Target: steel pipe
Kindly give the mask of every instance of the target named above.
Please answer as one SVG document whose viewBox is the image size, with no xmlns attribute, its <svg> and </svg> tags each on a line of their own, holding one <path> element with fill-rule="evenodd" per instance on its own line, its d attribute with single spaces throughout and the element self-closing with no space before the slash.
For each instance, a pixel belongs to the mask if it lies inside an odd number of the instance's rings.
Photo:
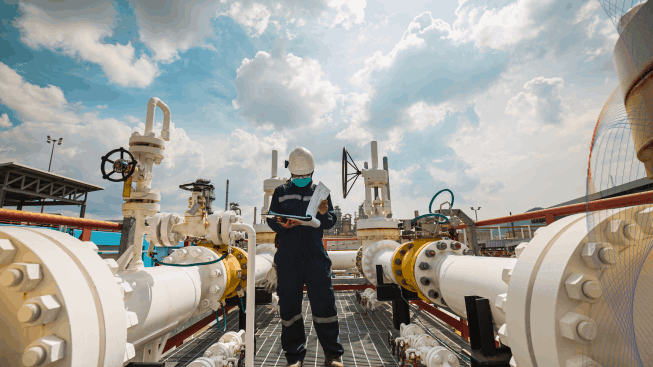
<svg viewBox="0 0 653 367">
<path fill-rule="evenodd" d="M 328 256 L 332 262 L 331 270 L 342 270 L 354 268 L 356 267 L 356 256 L 359 251 L 353 250 L 349 251 L 327 251 Z"/>
</svg>

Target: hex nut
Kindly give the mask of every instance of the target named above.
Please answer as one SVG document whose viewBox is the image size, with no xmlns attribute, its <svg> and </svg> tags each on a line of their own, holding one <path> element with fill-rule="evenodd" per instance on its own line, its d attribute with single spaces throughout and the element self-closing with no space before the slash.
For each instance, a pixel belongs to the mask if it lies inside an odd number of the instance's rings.
<svg viewBox="0 0 653 367">
<path fill-rule="evenodd" d="M 515 248 L 515 254 L 516 258 L 520 258 L 519 257 L 525 248 L 528 244 L 528 242 L 522 242 L 516 247 Z"/>
<path fill-rule="evenodd" d="M 16 287 L 16 291 L 23 292 L 27 292 L 33 290 L 38 285 L 42 278 L 42 274 L 41 269 L 39 264 L 23 263 L 15 263 L 10 265 L 8 269 L 4 272 L 6 273 L 14 269 L 19 271 L 23 274 L 20 280 L 14 278 L 13 287 Z M 3 274 L 2 278 L 3 282 L 6 279 L 5 276 L 10 277 L 7 275 Z"/>
<path fill-rule="evenodd" d="M 34 366 L 45 365 L 56 362 L 64 358 L 66 350 L 66 341 L 52 334 L 41 338 L 36 341 L 28 347 L 23 355 L 23 363 L 30 366 Z M 39 362 L 33 358 L 41 355 L 38 349 L 41 348 L 45 357 Z M 37 362 L 34 364 L 26 364 L 26 359 L 31 362 L 32 361 Z"/>
<path fill-rule="evenodd" d="M 460 242 L 453 242 L 450 244 L 450 248 L 453 250 L 458 250 L 462 247 L 461 246 Z"/>
<path fill-rule="evenodd" d="M 28 299 L 21 308 L 18 313 L 19 320 L 32 325 L 43 325 L 55 321 L 61 308 L 61 306 L 55 296 L 51 295 L 42 296 Z"/>
<path fill-rule="evenodd" d="M 414 245 L 413 243 L 409 243 L 407 246 L 407 247 L 410 251 L 414 246 Z"/>
<path fill-rule="evenodd" d="M 123 301 L 126 302 L 128 301 L 132 294 L 133 290 L 131 286 L 128 282 L 122 282 L 119 284 L 123 291 Z"/>
<path fill-rule="evenodd" d="M 429 290 L 428 295 L 430 298 L 435 299 L 439 298 L 439 293 L 437 291 L 433 290 Z"/>
<path fill-rule="evenodd" d="M 507 327 L 507 324 L 504 324 L 499 328 L 498 333 L 499 339 L 503 345 L 509 345 L 509 335 Z"/>
<path fill-rule="evenodd" d="M 402 271 L 401 269 L 397 269 L 395 273 L 397 276 L 401 276 L 402 275 Z"/>
<path fill-rule="evenodd" d="M 567 338 L 574 341 L 579 342 L 583 342 L 583 340 L 579 334 L 579 324 L 582 322 L 592 322 L 589 318 L 583 315 L 571 312 L 569 312 L 562 317 L 559 321 L 560 329 L 562 335 Z M 593 327 L 589 328 L 585 326 L 581 329 L 584 331 L 588 331 L 595 328 Z M 583 334 L 587 336 L 591 336 L 591 334 Z M 593 325 L 593 322 L 588 325 Z"/>
<path fill-rule="evenodd" d="M 495 300 L 495 307 L 501 311 L 505 313 L 505 307 L 507 300 L 507 293 L 505 293 L 497 296 Z"/>
<path fill-rule="evenodd" d="M 583 302 L 596 302 L 598 297 L 600 297 L 600 286 L 597 279 L 589 275 L 578 273 L 574 273 L 569 276 L 565 282 L 565 288 L 568 296 L 573 299 Z M 587 290 L 590 295 L 599 295 L 596 298 L 590 297 L 583 291 Z M 597 284 L 590 284 L 585 288 L 585 282 L 594 282 Z"/>
<path fill-rule="evenodd" d="M 426 251 L 426 256 L 429 257 L 434 257 L 435 255 L 435 251 L 431 249 L 430 249 Z"/>
<path fill-rule="evenodd" d="M 507 268 L 502 270 L 502 279 L 504 282 L 504 283 L 508 284 L 510 283 L 510 279 L 513 271 L 513 268 Z"/>
<path fill-rule="evenodd" d="M 105 259 L 105 261 L 109 269 L 114 276 L 117 274 L 119 267 L 115 259 Z"/>
<path fill-rule="evenodd" d="M 138 325 L 139 322 L 138 317 L 136 313 L 131 311 L 128 311 L 124 314 L 126 314 L 126 328 L 129 329 L 133 327 L 134 326 Z"/>
<path fill-rule="evenodd" d="M 422 270 L 428 270 L 430 267 L 428 263 L 424 262 L 423 262 L 419 264 L 419 269 Z"/>
<path fill-rule="evenodd" d="M 17 250 L 13 245 L 8 239 L 0 239 L 0 264 L 7 264 L 11 263 L 16 254 Z"/>
<path fill-rule="evenodd" d="M 395 263 L 396 265 L 400 265 L 401 263 L 401 259 L 395 259 Z"/>
<path fill-rule="evenodd" d="M 420 280 L 421 284 L 426 286 L 430 285 L 431 281 L 430 279 L 426 277 L 422 277 Z"/>
</svg>

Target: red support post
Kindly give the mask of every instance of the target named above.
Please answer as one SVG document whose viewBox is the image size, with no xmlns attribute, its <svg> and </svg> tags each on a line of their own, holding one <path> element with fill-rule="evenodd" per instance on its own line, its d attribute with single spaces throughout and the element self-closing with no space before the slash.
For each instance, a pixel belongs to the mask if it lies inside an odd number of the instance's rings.
<svg viewBox="0 0 653 367">
<path fill-rule="evenodd" d="M 83 227 L 82 230 L 82 232 L 79 238 L 82 241 L 89 241 L 91 240 L 91 236 L 92 230 L 90 227 Z"/>
</svg>

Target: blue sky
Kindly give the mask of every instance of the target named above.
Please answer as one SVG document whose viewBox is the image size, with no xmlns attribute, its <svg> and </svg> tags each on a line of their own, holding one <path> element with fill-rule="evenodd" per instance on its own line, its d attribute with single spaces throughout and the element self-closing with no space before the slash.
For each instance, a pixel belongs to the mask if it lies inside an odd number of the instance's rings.
<svg viewBox="0 0 653 367">
<path fill-rule="evenodd" d="M 432 194 L 445 187 L 454 190 L 457 207 L 482 206 L 478 219 L 523 212 L 535 206 L 549 206 L 584 195 L 590 140 L 600 109 L 618 84 L 611 56 L 618 34 L 597 0 L 443 1 L 307 0 L 167 1 L 162 8 L 153 1 L 70 1 L 64 3 L 10 1 L 0 4 L 0 159 L 46 169 L 50 157 L 45 135 L 64 136 L 64 145 L 56 148 L 52 171 L 106 187 L 89 197 L 88 215 L 97 218 L 120 218 L 120 185 L 101 180 L 99 158 L 111 149 L 127 145 L 130 132 L 143 129 L 147 100 L 156 95 L 171 108 L 174 127 L 163 164 L 155 168 L 154 186 L 162 192 L 162 211 L 183 213 L 187 196 L 177 185 L 203 177 L 217 185 L 217 207 L 223 207 L 225 180 L 231 181 L 230 198 L 240 203 L 249 222 L 254 208 L 263 206 L 262 181 L 270 176 L 270 150 L 279 149 L 281 163 L 297 145 L 312 150 L 319 164 L 315 176 L 332 189 L 334 202 L 351 214 L 364 198 L 361 184 L 343 201 L 340 190 L 340 153 L 345 145 L 359 165 L 370 159 L 369 142 L 377 139 L 381 153 L 389 157 L 394 216 L 410 217 L 415 209 L 425 213 Z"/>
</svg>

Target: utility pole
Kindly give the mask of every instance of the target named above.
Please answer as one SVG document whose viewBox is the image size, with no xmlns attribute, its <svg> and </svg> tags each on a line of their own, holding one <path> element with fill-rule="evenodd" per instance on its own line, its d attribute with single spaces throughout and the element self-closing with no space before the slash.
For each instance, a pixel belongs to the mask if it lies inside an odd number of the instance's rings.
<svg viewBox="0 0 653 367">
<path fill-rule="evenodd" d="M 51 171 L 51 167 L 55 145 L 62 145 L 63 138 L 56 139 L 52 140 L 50 135 L 47 135 L 47 142 L 48 144 L 52 143 L 52 145 L 51 156 L 49 164 L 48 171 L 49 173 Z M 44 205 L 42 205 L 41 212 L 42 214 L 44 211 Z"/>
<path fill-rule="evenodd" d="M 471 207 L 471 210 L 475 211 L 475 217 L 477 222 L 478 220 L 477 211 L 481 209 L 481 207 L 476 208 L 476 209 L 473 207 Z"/>
</svg>

